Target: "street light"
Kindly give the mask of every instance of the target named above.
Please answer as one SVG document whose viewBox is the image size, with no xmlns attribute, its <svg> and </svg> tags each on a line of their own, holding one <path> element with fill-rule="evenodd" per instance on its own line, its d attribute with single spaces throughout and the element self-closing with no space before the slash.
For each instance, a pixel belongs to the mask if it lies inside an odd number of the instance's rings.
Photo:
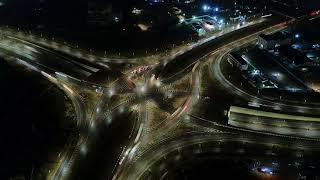
<svg viewBox="0 0 320 180">
<path fill-rule="evenodd" d="M 155 84 L 157 88 L 158 86 L 158 89 L 161 85 L 161 81 L 160 80 L 156 80 Z"/>
<path fill-rule="evenodd" d="M 114 94 L 114 90 L 113 89 L 109 89 L 108 93 L 109 97 L 113 96 Z"/>
<path fill-rule="evenodd" d="M 87 153 L 87 149 L 88 151 L 86 144 L 82 144 L 80 148 L 80 153 L 81 151 L 82 155 L 86 155 Z"/>
<path fill-rule="evenodd" d="M 91 121 L 90 128 L 90 129 L 94 131 L 96 129 L 96 125 L 94 121 L 92 123 Z"/>
<path fill-rule="evenodd" d="M 106 124 L 108 125 L 111 124 L 112 120 L 112 114 L 109 114 L 106 120 Z"/>
<path fill-rule="evenodd" d="M 119 108 L 119 113 L 123 113 L 124 112 L 124 108 L 125 107 L 121 106 Z"/>
<path fill-rule="evenodd" d="M 145 86 L 141 86 L 139 89 L 139 93 L 144 94 L 146 91 L 146 87 Z"/>
</svg>

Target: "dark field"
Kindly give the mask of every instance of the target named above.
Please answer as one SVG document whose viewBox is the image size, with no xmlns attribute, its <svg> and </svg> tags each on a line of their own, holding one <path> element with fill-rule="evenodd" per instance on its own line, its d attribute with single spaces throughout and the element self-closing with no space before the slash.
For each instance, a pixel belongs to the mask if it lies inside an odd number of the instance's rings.
<svg viewBox="0 0 320 180">
<path fill-rule="evenodd" d="M 1 133 L 2 143 L 1 147 L 2 153 L 0 173 L 0 179 L 8 179 L 11 177 L 24 177 L 28 179 L 35 174 L 43 174 L 45 169 L 43 165 L 49 165 L 57 160 L 56 156 L 61 149 L 63 149 L 70 136 L 75 130 L 72 120 L 73 109 L 71 104 L 64 94 L 56 87 L 40 76 L 19 68 L 13 67 L 1 59 L 0 62 L 0 80 L 1 84 L 0 93 L 0 107 Z"/>
</svg>

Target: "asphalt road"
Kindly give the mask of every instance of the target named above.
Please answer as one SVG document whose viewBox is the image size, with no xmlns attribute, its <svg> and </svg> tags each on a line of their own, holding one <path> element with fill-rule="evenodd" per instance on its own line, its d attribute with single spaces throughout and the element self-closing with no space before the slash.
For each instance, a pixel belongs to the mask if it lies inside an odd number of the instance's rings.
<svg viewBox="0 0 320 180">
<path fill-rule="evenodd" d="M 238 87 L 232 83 L 226 78 L 222 72 L 221 65 L 220 67 L 221 62 L 227 54 L 235 48 L 236 47 L 232 47 L 222 50 L 224 51 L 220 51 L 220 54 L 212 64 L 212 71 L 214 75 L 214 79 L 215 77 L 225 88 L 228 92 L 229 93 L 246 101 L 249 103 L 253 103 L 268 108 L 279 111 L 284 111 L 290 113 L 299 112 L 311 114 L 317 114 L 319 111 L 319 107 L 313 106 L 313 104 L 304 103 L 300 105 L 290 104 L 291 103 L 278 102 L 265 99 L 263 99 L 255 94 L 250 94 L 247 92 Z M 255 40 L 253 36 L 251 40 Z M 244 43 L 240 43 L 239 45 L 243 44 Z"/>
<path fill-rule="evenodd" d="M 41 73 L 58 86 L 67 94 L 72 101 L 77 113 L 79 127 L 85 127 L 84 133 L 80 135 L 77 145 L 66 150 L 54 169 L 49 174 L 49 179 L 137 179 L 151 168 L 153 164 L 165 157 L 170 153 L 195 145 L 201 147 L 195 151 L 203 151 L 202 146 L 209 143 L 211 147 L 222 153 L 228 151 L 242 155 L 248 153 L 249 157 L 252 153 L 252 146 L 261 147 L 260 156 L 264 153 L 272 153 L 280 155 L 286 154 L 291 157 L 309 156 L 314 158 L 312 152 L 319 152 L 318 139 L 313 139 L 262 132 L 227 126 L 198 117 L 191 117 L 198 120 L 206 127 L 210 128 L 216 132 L 209 135 L 193 133 L 173 139 L 162 139 L 162 143 L 156 143 L 141 151 L 144 142 L 142 140 L 149 120 L 147 102 L 150 99 L 158 97 L 162 98 L 163 94 L 159 93 L 156 88 L 147 85 L 135 87 L 133 82 L 123 74 L 117 72 L 118 81 L 115 86 L 108 87 L 86 81 L 89 76 L 98 72 L 100 68 L 113 68 L 107 64 L 103 66 L 97 64 L 90 64 L 94 61 L 85 62 L 69 57 L 64 54 L 15 37 L 7 37 L 0 40 L 0 54 L 10 59 Z M 225 78 L 219 65 L 224 55 L 236 47 L 253 41 L 259 33 L 273 32 L 285 28 L 286 24 L 275 21 L 268 21 L 263 23 L 254 25 L 220 36 L 181 54 L 167 62 L 160 62 L 156 67 L 146 74 L 146 80 L 154 73 L 164 86 L 175 82 L 186 75 L 191 74 L 190 84 L 192 87 L 192 91 L 178 108 L 174 109 L 172 114 L 160 128 L 151 133 L 156 136 L 160 137 L 164 136 L 181 121 L 184 116 L 192 110 L 192 106 L 198 102 L 201 95 L 200 74 L 202 63 L 213 59 L 211 66 L 214 75 L 224 86 L 227 91 L 250 102 L 254 102 L 276 108 L 285 109 L 304 110 L 310 108 L 268 101 L 249 94 L 236 87 Z M 97 94 L 101 95 L 97 101 L 92 113 L 89 117 L 84 113 L 88 111 L 79 94 L 81 90 L 73 88 L 76 80 L 78 82 L 77 86 Z M 122 97 L 115 102 L 110 99 L 114 96 Z M 219 147 L 225 143 L 230 144 L 224 148 Z M 241 144 L 240 148 L 230 148 Z M 137 115 L 132 112 L 139 111 Z M 148 79 L 144 82 L 148 85 Z M 133 110 L 134 106 L 138 110 Z"/>
<path fill-rule="evenodd" d="M 263 138 L 248 136 L 243 136 L 221 133 L 218 134 L 207 136 L 203 135 L 182 137 L 177 138 L 175 141 L 167 141 L 152 148 L 146 153 L 137 161 L 135 166 L 129 167 L 127 171 L 128 171 L 127 176 L 121 176 L 121 178 L 126 179 L 138 179 L 146 172 L 152 167 L 152 165 L 164 158 L 168 156 L 169 153 L 175 152 L 180 152 L 189 146 L 197 147 L 205 146 L 209 146 L 206 144 L 210 143 L 210 148 L 206 150 L 216 151 L 217 149 L 218 153 L 228 152 L 232 152 L 244 156 L 248 155 L 249 156 L 253 154 L 253 152 L 258 153 L 260 157 L 266 157 L 271 155 L 267 153 L 274 153 L 273 158 L 278 158 L 284 155 L 288 158 L 298 159 L 297 155 L 301 154 L 301 149 L 297 148 L 297 142 L 283 139 L 281 140 L 276 140 L 273 138 Z M 319 146 L 312 143 L 302 144 L 298 143 L 307 157 L 309 150 L 311 154 L 315 151 L 319 151 Z M 262 148 L 258 151 L 253 151 L 249 149 L 253 147 L 248 148 L 245 146 L 250 146 L 251 143 L 255 147 Z M 231 146 L 235 146 L 236 143 L 241 145 L 236 148 L 229 148 Z M 228 143 L 231 145 L 226 147 L 221 146 Z M 206 149 L 202 148 L 202 152 Z M 318 156 L 315 153 L 314 156 Z"/>
<path fill-rule="evenodd" d="M 153 70 L 157 77 L 160 77 L 162 81 L 167 82 L 175 81 L 179 77 L 183 76 L 183 72 L 187 69 L 192 68 L 192 64 L 196 63 L 195 61 L 203 59 L 208 54 L 209 54 L 216 49 L 227 44 L 237 40 L 243 37 L 260 31 L 275 24 L 280 22 L 272 19 L 261 23 L 252 25 L 224 35 L 213 39 L 203 44 L 196 46 L 192 49 L 176 57 L 172 60 L 167 63 L 163 63 L 161 64 Z"/>
</svg>

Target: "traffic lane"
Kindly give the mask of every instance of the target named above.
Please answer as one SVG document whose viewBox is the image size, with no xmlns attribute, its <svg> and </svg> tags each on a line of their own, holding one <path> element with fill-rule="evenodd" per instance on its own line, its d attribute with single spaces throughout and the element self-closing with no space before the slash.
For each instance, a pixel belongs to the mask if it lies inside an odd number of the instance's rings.
<svg viewBox="0 0 320 180">
<path fill-rule="evenodd" d="M 46 53 L 53 57 L 56 57 L 60 59 L 63 59 L 65 63 L 69 66 L 73 67 L 74 71 L 78 74 L 73 75 L 71 71 L 72 69 L 68 68 L 68 71 L 64 71 L 60 70 L 60 71 L 73 76 L 80 78 L 79 73 L 84 77 L 81 78 L 86 78 L 90 75 L 89 80 L 93 82 L 98 82 L 105 81 L 104 77 L 108 77 L 108 79 L 117 77 L 121 75 L 121 71 L 124 67 L 122 63 L 120 64 L 112 64 L 98 60 L 92 61 L 89 59 L 85 59 L 85 57 L 76 55 L 72 55 L 63 51 L 60 51 L 56 49 L 42 46 L 16 37 L 10 36 L 6 36 L 10 42 L 11 46 L 15 44 L 19 46 L 34 52 L 35 53 L 40 53 L 38 52 Z"/>
<path fill-rule="evenodd" d="M 92 121 L 89 127 L 87 140 L 77 149 L 79 153 L 74 153 L 74 161 L 70 162 L 70 166 L 69 170 L 64 177 L 75 179 L 102 179 L 111 178 L 123 151 L 130 141 L 132 135 L 132 131 L 136 131 L 135 128 L 139 120 L 135 112 L 130 110 L 129 108 L 146 100 L 144 99 L 145 98 L 129 99 L 103 111 L 106 112 L 103 117 L 96 116 L 96 121 Z M 85 148 L 85 152 L 81 150 Z"/>
<path fill-rule="evenodd" d="M 277 134 L 281 134 L 286 135 L 303 137 L 316 138 L 320 138 L 320 133 L 318 123 L 307 122 L 301 123 L 295 123 L 298 121 L 283 120 L 279 119 L 275 120 L 268 119 L 264 119 L 260 117 L 237 114 L 231 118 L 229 118 L 228 124 L 233 126 L 240 127 L 257 131 L 270 132 Z"/>
<path fill-rule="evenodd" d="M 114 172 L 112 179 L 117 179 L 118 177 L 132 161 L 134 156 L 135 156 L 137 151 L 136 151 L 140 146 L 141 142 L 141 138 L 144 133 L 147 133 L 145 127 L 147 126 L 148 122 L 148 117 L 147 104 L 144 102 L 139 105 L 140 106 L 140 110 L 138 115 L 138 119 L 135 123 L 134 128 L 131 133 L 129 137 L 131 139 L 129 144 L 128 145 L 123 151 L 121 155 L 119 157 L 117 164 L 115 165 Z"/>
<path fill-rule="evenodd" d="M 242 97 L 240 98 L 247 101 L 245 102 L 254 102 L 254 103 L 265 107 L 266 108 L 272 108 L 272 110 L 280 111 L 284 111 L 289 113 L 291 112 L 293 113 L 300 112 L 312 114 L 315 113 L 315 114 L 319 112 L 319 108 L 311 106 L 297 105 L 283 104 L 285 103 L 272 101 L 265 99 L 260 99 L 262 98 L 256 96 L 256 93 L 255 95 L 249 94 L 241 89 L 237 87 L 230 82 L 226 78 L 223 74 L 220 64 L 223 59 L 231 50 L 232 49 L 226 49 L 223 51 L 221 51 L 220 55 L 211 65 L 212 73 L 213 71 L 214 76 L 213 78 L 217 79 L 224 87 L 227 91 L 237 97 Z"/>
<path fill-rule="evenodd" d="M 288 169 L 283 167 L 287 167 L 289 163 L 294 164 L 297 160 L 302 161 L 313 160 L 313 158 L 318 158 L 318 155 L 306 158 L 296 157 L 290 150 L 276 151 L 268 151 L 268 148 L 260 147 L 259 144 L 255 144 L 250 142 L 245 144 L 234 142 L 228 142 L 221 142 L 219 146 L 211 142 L 192 145 L 175 151 L 170 152 L 160 159 L 152 164 L 140 177 L 142 179 L 165 179 L 166 175 L 171 174 L 178 170 L 180 172 L 178 177 L 188 176 L 188 169 L 192 168 L 195 172 L 197 178 L 200 178 L 205 176 L 223 177 L 227 178 L 231 176 L 225 173 L 233 173 L 233 166 L 225 166 L 221 163 L 231 159 L 238 162 L 241 160 L 251 160 L 255 162 L 273 162 L 282 164 L 281 168 L 283 168 L 281 172 L 277 171 L 271 175 L 272 177 L 276 177 L 288 174 Z M 207 169 L 198 163 L 207 160 L 208 162 L 215 163 L 220 162 L 216 166 L 221 166 L 226 169 L 213 168 Z M 248 167 L 237 172 L 238 177 L 244 172 L 251 173 L 256 173 L 256 169 L 252 169 Z M 236 168 L 239 168 L 240 164 L 236 164 Z M 208 171 L 203 172 L 203 168 Z M 298 173 L 295 173 L 296 177 L 298 177 Z M 231 175 L 232 179 L 235 175 Z M 205 174 L 199 174 L 199 172 L 203 173 Z M 222 161 L 218 161 L 219 158 Z M 269 178 L 271 177 L 269 173 Z M 287 152 L 289 152 L 289 156 Z"/>
<path fill-rule="evenodd" d="M 181 106 L 167 119 L 162 123 L 156 132 L 158 136 L 164 134 L 177 123 L 181 116 L 186 112 L 195 96 L 199 93 L 199 68 L 198 64 L 193 67 L 191 80 L 193 88 L 193 91 Z M 128 153 L 129 151 L 128 155 L 125 155 L 124 158 L 128 157 L 126 163 L 125 161 L 126 166 L 128 163 L 131 164 L 133 159 L 132 159 L 134 155 L 134 151 L 140 144 L 139 140 L 140 139 L 136 139 L 134 144 L 130 146 L 129 147 L 127 151 Z M 126 171 L 125 166 L 122 164 L 118 170 L 116 174 L 116 179 L 117 177 L 122 175 L 123 171 Z M 140 124 L 143 128 L 143 123 Z M 137 137 L 138 138 L 139 138 L 139 132 Z M 140 126 L 139 131 L 141 127 L 141 126 Z M 146 118 L 145 118 L 143 119 L 148 119 Z M 137 127 L 136 130 L 138 130 Z"/>
<path fill-rule="evenodd" d="M 252 38 L 252 37 L 262 33 L 268 33 L 277 31 L 286 27 L 284 23 L 280 23 L 269 28 L 264 29 L 260 31 L 256 32 L 252 34 L 238 39 L 239 40 L 233 41 L 231 42 L 221 46 L 212 51 L 202 56 L 198 59 L 191 62 L 191 64 L 186 64 L 186 66 L 183 66 L 183 69 L 179 68 L 178 68 L 176 72 L 166 77 L 161 79 L 164 82 L 168 83 L 173 82 L 182 77 L 193 67 L 193 65 L 200 61 L 209 59 L 208 58 L 208 56 L 210 57 L 223 49 L 228 48 L 230 48 L 230 46 L 234 46 L 234 48 L 238 47 L 240 45 L 236 43 L 240 43 L 244 44 L 250 42 L 250 39 L 248 42 L 248 39 Z M 152 73 L 156 72 L 155 71 L 154 69 Z M 155 68 L 158 68 L 162 66 L 159 66 Z M 221 39 L 223 37 L 222 35 Z"/>
<path fill-rule="evenodd" d="M 78 59 L 70 58 L 56 52 L 38 46 L 34 46 L 12 39 L 7 40 L 2 40 L 1 46 L 14 53 L 19 54 L 24 53 L 26 59 L 34 61 L 42 65 L 51 69 L 71 75 L 77 77 L 82 78 L 86 78 L 95 73 L 99 71 L 101 68 L 93 64 L 85 63 Z"/>
<path fill-rule="evenodd" d="M 264 147 L 266 150 L 252 151 L 258 153 L 262 156 L 268 153 L 268 157 L 272 153 L 278 157 L 288 157 L 297 158 L 297 156 L 303 154 L 303 157 L 316 155 L 319 150 L 320 150 L 319 146 L 312 143 L 306 144 L 300 143 L 300 142 L 276 139 L 269 139 L 246 136 L 241 136 L 237 134 L 233 135 L 220 133 L 220 134 L 202 135 L 182 137 L 177 138 L 173 141 L 168 142 L 166 141 L 160 144 L 156 145 L 145 151 L 143 155 L 135 162 L 127 173 L 128 174 L 123 174 L 122 178 L 134 179 L 138 178 L 145 172 L 150 168 L 150 166 L 159 160 L 166 157 L 170 152 L 177 151 L 179 152 L 182 149 L 188 146 L 196 145 L 200 144 L 209 143 L 220 148 L 220 144 L 224 144 L 228 142 L 235 143 L 241 145 L 253 144 L 253 147 Z M 241 155 L 247 151 L 238 151 L 238 149 L 228 147 L 224 150 L 229 151 L 235 151 L 242 152 Z M 244 149 L 243 145 L 240 149 Z M 224 153 L 219 148 L 218 150 Z M 213 147 L 209 149 L 214 150 Z M 285 150 L 282 153 L 281 150 Z"/>
<path fill-rule="evenodd" d="M 89 131 L 93 131 L 86 142 L 87 152 L 80 154 L 79 155 L 71 168 L 72 170 L 70 176 L 67 178 L 74 179 L 111 179 L 114 167 L 118 161 L 118 157 L 121 155 L 122 151 L 126 144 L 128 144 L 131 130 L 133 128 L 134 124 L 135 115 L 131 112 L 124 112 L 120 115 L 114 115 L 112 118 L 112 123 L 106 126 L 102 124 L 99 126 L 91 127 Z"/>
<path fill-rule="evenodd" d="M 180 112 L 184 112 L 186 110 L 186 106 L 188 106 L 185 104 L 189 104 L 191 100 L 190 99 L 186 101 L 186 103 L 185 102 L 181 108 L 180 107 L 181 110 L 176 114 L 180 115 L 182 113 Z M 198 88 L 198 87 L 197 84 L 199 84 L 194 82 L 196 82 L 195 79 L 197 78 L 193 78 L 192 83 L 193 81 L 193 85 L 197 90 Z M 173 116 L 173 119 L 175 119 L 175 116 Z"/>
<path fill-rule="evenodd" d="M 165 65 L 161 64 L 156 68 L 153 70 L 157 77 L 166 78 L 171 76 L 178 71 L 184 69 L 195 61 L 202 57 L 204 55 L 223 45 L 224 45 L 241 38 L 242 37 L 260 31 L 277 23 L 279 22 L 275 22 L 267 21 L 269 22 L 265 22 L 244 28 L 227 34 L 212 40 L 189 51 L 177 57 L 166 64 Z"/>
<path fill-rule="evenodd" d="M 289 140 L 299 142 L 297 141 L 309 143 L 310 142 L 314 142 L 315 144 L 320 143 L 320 139 L 306 137 L 290 136 L 291 135 L 278 134 L 270 132 L 259 131 L 248 129 L 242 127 L 238 127 L 227 125 L 222 124 L 211 120 L 209 119 L 205 119 L 201 117 L 193 115 L 190 115 L 191 118 L 193 123 L 197 124 L 204 127 L 210 127 L 210 128 L 226 132 L 237 133 L 246 134 L 244 135 L 251 136 L 255 136 L 268 139 L 268 140 L 273 139 L 274 139 L 274 141 L 278 139 L 287 139 Z"/>
<path fill-rule="evenodd" d="M 186 99 L 171 115 L 171 116 L 164 120 L 163 123 L 159 124 L 158 131 L 156 132 L 159 136 L 164 134 L 169 130 L 176 126 L 184 115 L 189 111 L 193 103 L 194 104 L 199 99 L 200 95 L 200 86 L 199 88 L 200 76 L 199 78 L 200 68 L 199 63 L 197 63 L 197 64 L 193 66 L 191 78 L 191 81 L 192 91 Z"/>
<path fill-rule="evenodd" d="M 6 37 L 7 36 L 18 40 L 23 41 L 26 43 L 32 44 L 36 46 L 47 47 L 45 48 L 53 49 L 62 53 L 72 56 L 80 58 L 86 59 L 92 62 L 103 63 L 108 63 L 117 64 L 128 63 L 133 64 L 142 63 L 148 60 L 151 57 L 139 58 L 109 58 L 104 55 L 105 56 L 94 55 L 91 51 L 89 52 L 82 49 L 72 47 L 68 46 L 65 42 L 63 43 L 59 43 L 55 41 L 51 41 L 41 37 L 42 38 L 33 36 L 35 35 L 24 34 L 20 31 L 21 32 L 16 32 L 9 29 L 3 31 Z"/>
</svg>

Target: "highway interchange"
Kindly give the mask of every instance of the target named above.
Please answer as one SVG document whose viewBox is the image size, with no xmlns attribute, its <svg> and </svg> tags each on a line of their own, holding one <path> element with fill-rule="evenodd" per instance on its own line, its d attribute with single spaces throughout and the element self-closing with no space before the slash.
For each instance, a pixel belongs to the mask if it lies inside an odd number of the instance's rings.
<svg viewBox="0 0 320 180">
<path fill-rule="evenodd" d="M 59 153 L 56 161 L 48 170 L 47 179 L 144 179 L 156 172 L 161 178 L 165 178 L 169 171 L 169 167 L 155 168 L 155 164 L 170 161 L 168 157 L 178 158 L 185 151 L 197 154 L 209 151 L 217 155 L 226 152 L 249 157 L 280 157 L 285 154 L 292 158 L 316 157 L 315 153 L 320 151 L 319 138 L 298 137 L 267 132 L 262 132 L 229 126 L 216 118 L 208 119 L 197 113 L 197 109 L 205 105 L 206 94 L 211 94 L 202 82 L 206 79 L 215 79 L 215 86 L 224 89 L 226 96 L 231 96 L 245 103 L 254 103 L 277 110 L 284 110 L 288 113 L 296 111 L 303 113 L 318 112 L 319 108 L 313 105 L 297 105 L 267 100 L 245 92 L 232 84 L 223 74 L 220 64 L 227 53 L 236 48 L 254 42 L 259 34 L 275 32 L 287 27 L 286 21 L 281 22 L 266 20 L 232 32 L 228 31 L 218 37 L 208 39 L 204 42 L 193 44 L 173 55 L 154 57 L 149 62 L 147 58 L 140 61 L 136 59 L 122 59 L 92 56 L 83 52 L 76 52 L 54 42 L 43 45 L 43 42 L 31 41 L 38 37 L 24 37 L 22 32 L 15 32 L 4 27 L 1 34 L 0 45 L 0 55 L 10 62 L 22 65 L 41 74 L 66 93 L 72 102 L 76 112 L 79 131 L 78 141 L 67 145 L 64 152 Z M 131 72 L 143 66 L 149 67 L 138 74 Z M 211 109 L 211 111 L 224 112 L 228 109 Z M 259 146 L 258 151 L 252 152 L 255 146 Z M 118 65 L 123 63 L 131 65 L 124 66 Z M 203 77 L 207 73 L 211 77 Z"/>
</svg>

